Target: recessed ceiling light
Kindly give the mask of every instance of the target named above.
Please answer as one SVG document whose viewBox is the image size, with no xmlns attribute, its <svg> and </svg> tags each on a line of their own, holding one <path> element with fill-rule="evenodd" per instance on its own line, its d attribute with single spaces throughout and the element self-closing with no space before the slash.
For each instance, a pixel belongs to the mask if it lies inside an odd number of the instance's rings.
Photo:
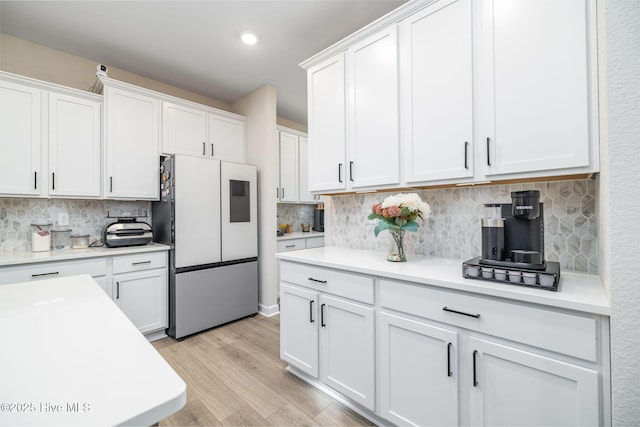
<svg viewBox="0 0 640 427">
<path fill-rule="evenodd" d="M 258 39 L 256 35 L 254 33 L 246 31 L 242 33 L 240 37 L 243 42 L 244 43 L 248 45 L 253 45 L 257 43 Z"/>
</svg>

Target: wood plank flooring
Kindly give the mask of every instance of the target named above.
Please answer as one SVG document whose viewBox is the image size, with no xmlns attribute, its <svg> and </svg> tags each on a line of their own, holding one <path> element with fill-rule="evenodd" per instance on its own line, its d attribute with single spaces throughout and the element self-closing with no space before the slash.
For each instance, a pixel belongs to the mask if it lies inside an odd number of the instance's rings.
<svg viewBox="0 0 640 427">
<path fill-rule="evenodd" d="M 184 408 L 172 416 L 160 422 L 159 426 L 372 426 L 370 422 L 285 370 L 286 364 L 279 358 L 279 316 L 267 317 L 258 315 L 203 332 L 179 342 L 169 337 L 154 342 L 153 345 L 187 384 L 187 402 Z"/>
</svg>

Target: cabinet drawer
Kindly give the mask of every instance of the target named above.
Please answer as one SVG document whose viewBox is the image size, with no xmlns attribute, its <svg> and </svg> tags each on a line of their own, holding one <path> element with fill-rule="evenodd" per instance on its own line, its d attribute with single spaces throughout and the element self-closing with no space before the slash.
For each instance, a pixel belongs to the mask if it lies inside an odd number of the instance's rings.
<svg viewBox="0 0 640 427">
<path fill-rule="evenodd" d="M 468 329 L 591 361 L 598 361 L 598 319 L 515 303 L 504 302 L 486 298 L 439 290 L 423 286 L 385 280 L 380 280 L 380 302 L 381 306 Z"/>
<path fill-rule="evenodd" d="M 324 246 L 324 239 L 323 235 L 318 237 L 314 237 L 308 238 L 306 240 L 306 247 L 307 249 L 311 248 L 322 247 Z"/>
<path fill-rule="evenodd" d="M 18 266 L 6 267 L 0 269 L 0 284 L 6 284 L 24 282 L 34 280 L 68 276 L 83 274 L 88 274 L 94 277 L 106 275 L 106 257 L 70 261 L 48 262 L 29 264 L 23 264 Z"/>
<path fill-rule="evenodd" d="M 370 304 L 374 304 L 374 278 L 339 271 L 330 269 L 302 264 L 286 262 L 281 261 L 280 266 L 280 275 L 281 281 L 299 285 Z"/>
<path fill-rule="evenodd" d="M 142 253 L 138 255 L 130 255 L 114 257 L 113 260 L 113 273 L 115 274 L 135 271 L 167 267 L 167 256 L 166 252 L 154 252 L 152 253 Z"/>
<path fill-rule="evenodd" d="M 277 242 L 277 252 L 284 252 L 298 250 L 305 249 L 305 239 L 302 238 L 300 239 L 281 240 Z"/>
</svg>

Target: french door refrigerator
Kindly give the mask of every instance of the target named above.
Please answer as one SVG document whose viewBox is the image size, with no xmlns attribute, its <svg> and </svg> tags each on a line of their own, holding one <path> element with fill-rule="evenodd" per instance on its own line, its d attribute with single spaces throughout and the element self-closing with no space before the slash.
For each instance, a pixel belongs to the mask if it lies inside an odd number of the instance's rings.
<svg viewBox="0 0 640 427">
<path fill-rule="evenodd" d="M 166 333 L 178 339 L 258 312 L 257 217 L 257 174 L 255 166 L 180 155 L 163 158 L 161 165 L 161 194 L 160 201 L 152 203 L 152 221 L 155 241 L 170 245 L 169 258 L 169 327 Z"/>
</svg>

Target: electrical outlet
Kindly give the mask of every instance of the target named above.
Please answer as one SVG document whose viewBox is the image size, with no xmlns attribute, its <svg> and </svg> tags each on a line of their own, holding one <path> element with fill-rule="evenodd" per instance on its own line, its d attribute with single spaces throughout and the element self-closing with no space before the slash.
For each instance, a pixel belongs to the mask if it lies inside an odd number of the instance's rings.
<svg viewBox="0 0 640 427">
<path fill-rule="evenodd" d="M 69 224 L 69 214 L 66 212 L 59 212 L 58 215 L 58 219 L 57 221 L 59 226 L 68 226 Z"/>
</svg>

